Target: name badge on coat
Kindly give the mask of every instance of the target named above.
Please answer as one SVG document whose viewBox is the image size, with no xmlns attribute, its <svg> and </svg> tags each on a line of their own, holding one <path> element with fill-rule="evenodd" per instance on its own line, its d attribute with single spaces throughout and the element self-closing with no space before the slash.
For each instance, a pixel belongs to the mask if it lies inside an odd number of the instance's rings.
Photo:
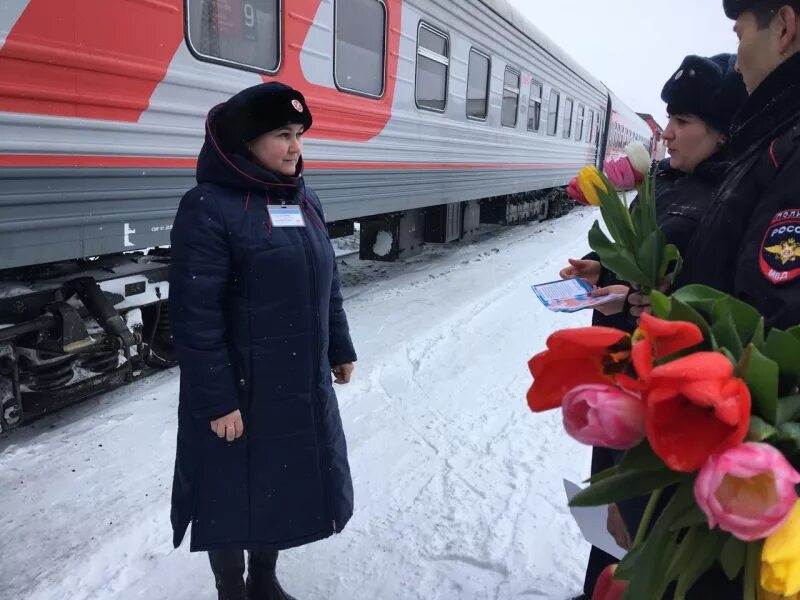
<svg viewBox="0 0 800 600">
<path fill-rule="evenodd" d="M 306 227 L 300 206 L 296 205 L 283 205 L 279 206 L 268 205 L 268 211 L 272 226 L 277 228 L 290 227 Z"/>
</svg>

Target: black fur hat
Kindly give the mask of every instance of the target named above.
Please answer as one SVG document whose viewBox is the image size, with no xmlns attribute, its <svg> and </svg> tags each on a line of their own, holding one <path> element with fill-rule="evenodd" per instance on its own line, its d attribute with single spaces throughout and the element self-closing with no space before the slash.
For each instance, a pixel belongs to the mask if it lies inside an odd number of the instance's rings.
<svg viewBox="0 0 800 600">
<path fill-rule="evenodd" d="M 216 133 L 225 151 L 245 154 L 247 143 L 263 134 L 289 124 L 302 124 L 305 132 L 312 126 L 312 116 L 304 97 L 299 91 L 279 82 L 269 82 L 246 88 L 229 99 L 223 106 L 216 124 Z"/>
<path fill-rule="evenodd" d="M 721 133 L 728 133 L 734 116 L 745 102 L 747 98 L 747 93 L 742 77 L 735 69 L 736 57 L 731 54 L 720 54 L 709 58 L 691 55 L 686 57 L 679 68 L 664 85 L 661 95 L 662 100 L 667 103 L 667 114 L 694 114 Z"/>
<path fill-rule="evenodd" d="M 773 0 L 723 0 L 723 7 L 726 15 L 729 19 L 736 20 L 743 12 L 757 8 L 761 5 L 767 6 L 774 5 L 777 9 L 784 5 L 792 6 L 796 11 L 800 11 L 800 0 L 783 0 L 779 1 Z"/>
</svg>

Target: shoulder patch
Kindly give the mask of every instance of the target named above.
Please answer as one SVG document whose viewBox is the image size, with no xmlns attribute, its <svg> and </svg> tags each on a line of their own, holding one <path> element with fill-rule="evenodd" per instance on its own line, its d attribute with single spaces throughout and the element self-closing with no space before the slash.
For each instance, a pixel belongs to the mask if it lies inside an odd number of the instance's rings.
<svg viewBox="0 0 800 600">
<path fill-rule="evenodd" d="M 774 216 L 768 227 L 761 245 L 759 260 L 760 268 L 765 277 L 774 284 L 782 284 L 800 277 L 800 208 L 781 211 Z"/>
</svg>

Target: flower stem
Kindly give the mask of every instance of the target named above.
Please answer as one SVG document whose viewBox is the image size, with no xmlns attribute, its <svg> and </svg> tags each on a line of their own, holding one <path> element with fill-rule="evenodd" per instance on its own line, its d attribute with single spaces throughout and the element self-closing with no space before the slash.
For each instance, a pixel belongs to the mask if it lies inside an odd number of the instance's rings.
<svg viewBox="0 0 800 600">
<path fill-rule="evenodd" d="M 757 542 L 747 544 L 747 550 L 744 574 L 744 589 L 743 600 L 756 600 L 760 558 L 761 554 L 762 543 Z"/>
<path fill-rule="evenodd" d="M 663 492 L 663 488 L 655 490 L 651 495 L 640 523 L 634 540 L 632 544 L 631 551 L 643 543 L 646 537 L 649 526 L 659 501 Z"/>
</svg>

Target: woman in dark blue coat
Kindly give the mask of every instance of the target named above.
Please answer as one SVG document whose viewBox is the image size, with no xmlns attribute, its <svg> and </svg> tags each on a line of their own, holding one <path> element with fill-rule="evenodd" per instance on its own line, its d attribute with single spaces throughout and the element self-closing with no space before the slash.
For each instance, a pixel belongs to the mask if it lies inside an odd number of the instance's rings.
<svg viewBox="0 0 800 600">
<path fill-rule="evenodd" d="M 191 521 L 191 551 L 208 551 L 220 598 L 288 600 L 274 575 L 278 551 L 320 540 L 342 530 L 353 513 L 353 493 L 345 440 L 330 372 L 338 383 L 348 383 L 356 357 L 349 334 L 334 256 L 318 196 L 302 182 L 302 135 L 313 122 L 302 93 L 276 82 L 250 87 L 210 111 L 206 124 L 206 140 L 198 159 L 197 185 L 182 198 L 171 234 L 170 304 L 173 336 L 181 371 L 178 436 L 171 514 L 175 547 L 180 544 Z M 247 583 L 243 581 L 245 549 L 249 551 Z"/>
</svg>

